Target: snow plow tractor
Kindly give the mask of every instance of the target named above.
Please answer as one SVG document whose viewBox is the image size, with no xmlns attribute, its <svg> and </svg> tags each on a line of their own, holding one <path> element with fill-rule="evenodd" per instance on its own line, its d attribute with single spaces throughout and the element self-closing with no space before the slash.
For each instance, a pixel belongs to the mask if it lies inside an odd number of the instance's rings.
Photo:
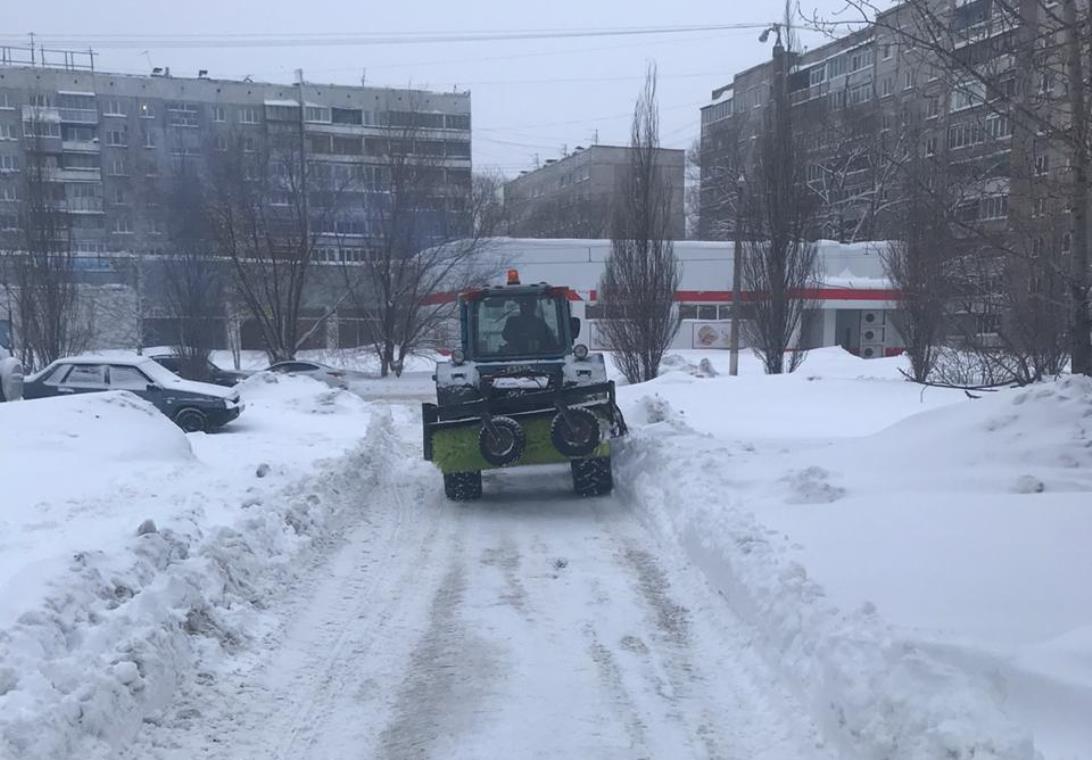
<svg viewBox="0 0 1092 760">
<path fill-rule="evenodd" d="M 438 363 L 435 375 L 437 402 L 423 404 L 424 456 L 442 471 L 447 498 L 461 502 L 482 496 L 482 470 L 569 462 L 574 491 L 581 496 L 607 495 L 612 489 L 611 440 L 626 434 L 625 422 L 616 403 L 614 382 L 607 379 L 603 354 L 591 354 L 586 345 L 575 342 L 580 333 L 580 320 L 570 315 L 570 290 L 545 284 L 521 285 L 517 271 L 509 270 L 507 286 L 468 291 L 459 297 L 461 347 L 452 352 L 450 361 Z"/>
</svg>

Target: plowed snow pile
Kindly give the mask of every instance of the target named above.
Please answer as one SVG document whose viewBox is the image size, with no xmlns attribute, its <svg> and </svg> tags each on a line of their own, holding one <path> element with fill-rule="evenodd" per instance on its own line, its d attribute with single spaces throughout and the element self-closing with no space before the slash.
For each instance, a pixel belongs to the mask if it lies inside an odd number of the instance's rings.
<svg viewBox="0 0 1092 760">
<path fill-rule="evenodd" d="M 145 716 L 167 703 L 180 682 L 193 678 L 202 654 L 235 649 L 261 637 L 269 622 L 261 613 L 266 601 L 293 580 L 306 553 L 336 532 L 345 515 L 363 505 L 357 490 L 378 465 L 367 452 L 386 450 L 384 443 L 361 443 L 365 435 L 382 437 L 388 425 L 368 426 L 372 409 L 358 398 L 306 379 L 288 379 L 241 390 L 248 409 L 221 433 L 186 435 L 152 406 L 125 392 L 0 404 L 0 759 L 33 760 L 80 756 L 121 746 L 135 734 Z"/>
<path fill-rule="evenodd" d="M 657 525 L 677 538 L 730 603 L 762 632 L 756 643 L 793 678 L 833 735 L 868 758 L 1031 758 L 1038 751 L 1049 760 L 1092 759 L 1092 555 L 1092 379 L 1077 377 L 968 399 L 962 392 L 926 389 L 896 380 L 882 368 L 871 377 L 859 377 L 864 361 L 823 352 L 792 377 L 700 377 L 676 371 L 652 383 L 622 390 L 625 410 L 637 429 L 620 459 L 620 482 Z"/>
</svg>

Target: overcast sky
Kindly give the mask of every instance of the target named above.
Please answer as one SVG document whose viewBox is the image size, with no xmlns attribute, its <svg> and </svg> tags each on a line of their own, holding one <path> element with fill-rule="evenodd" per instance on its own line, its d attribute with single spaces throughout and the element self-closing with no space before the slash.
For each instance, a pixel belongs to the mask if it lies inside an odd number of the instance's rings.
<svg viewBox="0 0 1092 760">
<path fill-rule="evenodd" d="M 542 159 L 560 156 L 562 146 L 589 145 L 597 129 L 600 143 L 624 143 L 628 138 L 629 115 L 648 61 L 658 64 L 662 144 L 686 148 L 699 133 L 699 110 L 712 89 L 730 81 L 732 73 L 766 59 L 770 45 L 760 43 L 755 29 L 652 36 L 399 45 L 214 48 L 187 48 L 101 49 L 96 64 L 102 70 L 147 74 L 152 66 L 169 66 L 176 75 L 194 75 L 198 69 L 209 69 L 210 76 L 232 78 L 248 75 L 264 81 L 292 82 L 295 68 L 303 68 L 308 82 L 359 83 L 365 71 L 368 84 L 472 90 L 475 169 L 498 168 L 510 176 L 531 167 L 535 153 Z M 5 42 L 14 34 L 33 32 L 49 47 L 51 35 L 115 34 L 152 35 L 444 32 L 539 29 L 572 29 L 762 23 L 780 19 L 785 0 L 597 0 L 526 0 L 454 2 L 437 0 L 350 2 L 346 0 L 144 0 L 53 0 L 47 3 L 4 0 L 0 20 Z M 830 13 L 843 6 L 842 0 L 800 0 L 801 11 Z M 822 38 L 804 33 L 804 43 L 816 44 Z"/>
</svg>

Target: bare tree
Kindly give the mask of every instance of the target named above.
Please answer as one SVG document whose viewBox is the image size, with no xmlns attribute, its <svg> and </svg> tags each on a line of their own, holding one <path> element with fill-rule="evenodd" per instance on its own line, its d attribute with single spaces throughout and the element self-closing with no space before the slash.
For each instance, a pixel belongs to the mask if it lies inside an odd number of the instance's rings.
<svg viewBox="0 0 1092 760">
<path fill-rule="evenodd" d="M 179 357 L 184 376 L 196 379 L 207 379 L 209 352 L 224 341 L 226 322 L 225 306 L 226 261 L 214 257 L 215 245 L 208 215 L 203 182 L 194 167 L 181 166 L 166 189 L 166 227 L 169 244 L 167 252 L 157 262 L 165 309 L 171 329 L 172 344 Z"/>
<path fill-rule="evenodd" d="M 807 187 L 798 144 L 792 128 L 792 115 L 787 86 L 789 52 L 783 47 L 780 34 L 774 48 L 774 78 L 764 131 L 760 138 L 746 186 L 746 196 L 743 201 L 744 246 L 742 283 L 749 296 L 749 305 L 752 317 L 745 325 L 748 341 L 762 360 L 768 374 L 795 371 L 804 357 L 802 333 L 805 312 L 810 308 L 809 292 L 817 285 L 817 246 L 806 238 L 814 220 L 817 203 L 814 194 Z M 785 366 L 786 352 L 790 362 Z"/>
<path fill-rule="evenodd" d="M 930 68 L 933 77 L 942 83 L 954 106 L 942 108 L 950 135 L 962 140 L 971 126 L 963 114 L 985 114 L 1011 134 L 1010 208 L 1016 218 L 1009 234 L 993 234 L 987 259 L 1000 252 L 1008 271 L 1003 277 L 992 263 L 977 267 L 1008 291 L 987 294 L 1023 308 L 1045 308 L 1051 299 L 1028 300 L 1021 295 L 1036 283 L 1062 278 L 1064 320 L 1073 372 L 1092 374 L 1092 289 L 1089 282 L 1089 166 L 1092 153 L 1089 70 L 1092 66 L 1092 42 L 1088 5 L 1077 0 L 982 0 L 954 5 L 933 0 L 908 0 L 890 11 L 869 0 L 846 0 L 859 16 Z M 1037 245 L 1022 241 L 1030 236 L 1031 240 L 1066 240 L 1063 255 L 1036 255 Z M 1044 202 L 1059 207 L 1064 229 L 1058 232 L 1056 218 L 1032 211 Z M 1032 354 L 1051 355 L 1054 349 L 1045 345 Z M 969 237 L 979 234 L 968 224 L 960 223 Z M 1049 332 L 1035 331 L 1049 340 Z"/>
<path fill-rule="evenodd" d="M 7 272 L 4 281 L 10 302 L 14 305 L 16 327 L 15 348 L 25 367 L 42 367 L 62 356 L 84 350 L 90 337 L 87 310 L 81 309 L 79 289 L 75 267 L 75 253 L 65 201 L 64 184 L 56 181 L 53 175 L 55 167 L 45 149 L 47 140 L 60 141 L 60 124 L 43 118 L 36 112 L 24 121 L 24 137 L 27 142 L 26 161 L 18 191 L 18 211 L 0 246 L 3 256 L 0 266 Z"/>
<path fill-rule="evenodd" d="M 632 384 L 657 377 L 661 360 L 679 328 L 681 322 L 673 304 L 680 277 L 671 237 L 671 196 L 666 176 L 658 160 L 659 128 L 655 65 L 649 65 L 644 87 L 636 102 L 631 130 L 630 161 L 620 186 L 612 216 L 611 250 L 600 286 L 601 300 L 608 316 L 600 324 L 617 366 Z"/>
<path fill-rule="evenodd" d="M 231 262 L 236 287 L 249 319 L 257 326 L 271 362 L 290 359 L 332 311 L 305 328 L 304 297 L 312 276 L 322 230 L 331 228 L 330 220 L 337 209 L 331 203 L 312 209 L 309 184 L 311 171 L 300 135 L 295 129 L 278 128 L 261 143 L 245 133 L 238 134 L 209 160 L 210 178 L 206 207 L 216 254 Z"/>
<path fill-rule="evenodd" d="M 489 266 L 488 241 L 503 218 L 496 201 L 497 183 L 491 178 L 472 178 L 468 169 L 450 168 L 447 158 L 468 156 L 469 146 L 450 144 L 431 135 L 429 119 L 435 115 L 418 108 L 412 97 L 405 110 L 397 113 L 382 140 L 374 140 L 369 151 L 378 180 L 365 200 L 371 232 L 363 262 L 344 264 L 345 281 L 358 312 L 363 316 L 366 333 L 378 356 L 381 376 L 400 375 L 407 357 L 430 343 L 451 340 L 443 331 L 455 312 L 454 293 L 494 277 L 496 268 Z"/>
</svg>

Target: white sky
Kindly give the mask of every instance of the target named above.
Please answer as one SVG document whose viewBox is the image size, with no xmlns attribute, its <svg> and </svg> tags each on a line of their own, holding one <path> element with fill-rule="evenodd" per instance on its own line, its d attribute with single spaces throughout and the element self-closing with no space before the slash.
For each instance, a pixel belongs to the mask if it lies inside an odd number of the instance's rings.
<svg viewBox="0 0 1092 760">
<path fill-rule="evenodd" d="M 766 59 L 770 45 L 760 43 L 754 29 L 655 36 L 402 45 L 198 48 L 99 50 L 97 69 L 146 74 L 152 66 L 170 66 L 175 75 L 194 75 L 199 68 L 208 69 L 213 77 L 235 78 L 249 74 L 258 80 L 292 82 L 295 68 L 303 68 L 308 82 L 358 83 L 365 68 L 368 84 L 472 90 L 475 169 L 498 168 L 510 176 L 530 167 L 535 153 L 543 159 L 558 156 L 563 146 L 589 145 L 597 128 L 600 143 L 624 144 L 628 139 L 629 115 L 648 61 L 656 61 L 660 74 L 661 140 L 666 147 L 686 147 L 699 135 L 699 107 L 706 102 L 712 89 L 730 81 L 732 73 Z M 51 35 L 152 34 L 156 35 L 431 32 L 705 25 L 776 21 L 783 15 L 784 0 L 682 0 L 678 2 L 531 0 L 444 2 L 437 0 L 350 2 L 343 0 L 143 0 L 54 0 L 44 3 L 3 0 L 1 42 L 12 43 L 12 36 L 34 31 L 48 48 Z M 816 10 L 829 15 L 844 6 L 842 0 L 798 0 L 805 16 Z M 818 34 L 801 34 L 804 43 L 822 41 Z"/>
</svg>

